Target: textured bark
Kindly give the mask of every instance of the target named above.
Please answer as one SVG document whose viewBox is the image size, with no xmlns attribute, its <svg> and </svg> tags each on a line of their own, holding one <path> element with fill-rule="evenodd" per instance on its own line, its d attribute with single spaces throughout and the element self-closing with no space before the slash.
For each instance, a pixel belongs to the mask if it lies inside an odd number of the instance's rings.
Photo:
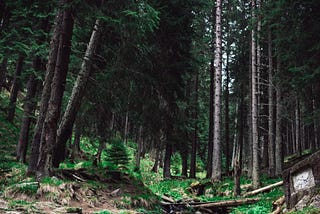
<svg viewBox="0 0 320 214">
<path fill-rule="evenodd" d="M 16 105 L 17 97 L 19 91 L 21 86 L 20 80 L 20 76 L 21 76 L 24 59 L 24 56 L 21 54 L 20 53 L 18 59 L 16 63 L 16 68 L 12 85 L 10 93 L 10 98 L 7 115 L 7 120 L 10 122 L 12 122 L 14 118 L 15 114 Z"/>
<path fill-rule="evenodd" d="M 258 132 L 258 107 L 257 92 L 258 94 L 257 87 L 257 80 L 256 53 L 256 32 L 254 28 L 252 30 L 252 49 L 251 51 L 252 55 L 251 64 L 252 62 L 251 69 L 252 67 L 251 80 L 252 101 L 251 105 L 252 113 L 251 117 L 252 123 L 252 159 L 253 161 L 252 170 L 253 188 L 255 189 L 259 187 L 260 185 L 260 178 L 259 153 Z M 255 0 L 253 0 L 252 3 L 252 12 L 253 20 L 256 16 L 254 11 L 255 9 Z"/>
<path fill-rule="evenodd" d="M 190 178 L 195 178 L 196 176 L 196 162 L 198 138 L 198 126 L 197 122 L 198 118 L 198 87 L 199 83 L 198 78 L 199 75 L 197 71 L 195 78 L 194 97 L 194 108 L 193 112 L 194 126 L 193 141 L 192 139 L 191 151 L 190 170 Z"/>
<path fill-rule="evenodd" d="M 81 152 L 80 143 L 82 134 L 82 130 L 81 123 L 80 124 L 79 119 L 77 119 L 75 123 L 74 130 L 74 139 L 72 147 L 72 155 L 71 153 L 72 160 L 79 158 Z"/>
<path fill-rule="evenodd" d="M 4 57 L 0 65 L 0 93 L 5 86 L 6 84 L 6 77 L 7 69 L 8 57 Z"/>
<path fill-rule="evenodd" d="M 269 160 L 268 167 L 269 165 L 268 172 L 270 177 L 273 177 L 275 174 L 275 153 L 274 149 L 275 145 L 274 140 L 274 113 L 273 92 L 273 69 L 272 48 L 272 42 L 271 31 L 269 27 L 268 32 L 268 61 L 269 65 L 268 70 L 268 78 L 269 82 L 268 89 L 268 154 L 269 158 L 267 159 Z"/>
<path fill-rule="evenodd" d="M 210 97 L 209 121 L 209 133 L 208 144 L 207 163 L 207 171 L 206 178 L 211 178 L 212 172 L 212 168 L 213 150 L 213 125 L 214 99 L 214 69 L 213 62 L 211 62 L 210 69 Z"/>
<path fill-rule="evenodd" d="M 64 10 L 63 16 L 62 29 L 60 36 L 60 42 L 57 57 L 56 65 L 54 75 L 51 86 L 51 91 L 49 103 L 45 121 L 44 126 L 44 131 L 45 143 L 43 146 L 41 153 L 42 157 L 39 159 L 44 160 L 39 163 L 38 170 L 45 175 L 49 175 L 52 170 L 52 159 L 54 148 L 56 143 L 56 139 L 58 126 L 58 120 L 60 116 L 61 107 L 62 99 L 65 87 L 67 73 L 68 71 L 69 59 L 71 51 L 71 42 L 73 27 L 73 18 L 71 9 L 69 5 L 70 1 L 68 0 L 62 0 L 63 4 L 61 5 L 67 6 Z"/>
<path fill-rule="evenodd" d="M 275 149 L 275 173 L 278 177 L 279 176 L 282 174 L 283 164 L 283 155 L 282 134 L 281 130 L 282 122 L 282 115 L 281 96 L 281 91 L 279 87 L 278 87 L 276 91 L 276 130 Z"/>
<path fill-rule="evenodd" d="M 229 133 L 230 135 L 229 126 L 229 85 L 230 80 L 229 69 L 229 57 L 230 51 L 229 53 L 228 43 L 227 46 L 228 49 L 226 55 L 227 53 L 226 60 L 226 66 L 225 70 L 226 74 L 225 91 L 225 148 L 226 166 L 226 171 L 227 175 L 229 173 L 230 159 L 230 153 L 229 149 L 230 141 Z"/>
<path fill-rule="evenodd" d="M 300 135 L 300 104 L 298 96 L 296 96 L 295 113 L 295 140 L 296 150 L 300 156 L 302 155 L 302 151 Z"/>
<path fill-rule="evenodd" d="M 143 127 L 144 126 L 140 125 L 139 130 L 138 144 L 136 156 L 136 168 L 140 169 L 140 163 L 142 150 L 143 144 Z"/>
<path fill-rule="evenodd" d="M 56 16 L 55 21 L 54 29 L 50 44 L 50 49 L 48 62 L 46 68 L 46 73 L 42 91 L 40 103 L 39 116 L 38 116 L 33 136 L 31 147 L 31 151 L 28 168 L 27 173 L 29 175 L 34 174 L 37 168 L 39 158 L 40 148 L 41 135 L 46 114 L 50 97 L 51 89 L 51 85 L 53 77 L 56 64 L 58 50 L 59 44 L 59 37 L 61 29 L 61 24 L 63 15 L 63 11 L 59 11 Z"/>
<path fill-rule="evenodd" d="M 64 160 L 63 156 L 58 154 L 65 153 L 66 143 L 71 134 L 74 122 L 78 111 L 81 105 L 82 99 L 85 93 L 87 83 L 92 71 L 93 58 L 99 43 L 100 31 L 99 26 L 100 28 L 100 21 L 96 20 L 94 28 L 89 42 L 87 48 L 81 67 L 80 71 L 74 84 L 72 92 L 65 112 L 61 120 L 57 134 L 56 146 L 53 158 L 53 166 L 58 167 L 60 163 Z"/>
<path fill-rule="evenodd" d="M 316 108 L 315 93 L 313 88 L 313 92 L 312 95 L 313 93 L 312 104 L 313 120 L 313 126 L 312 124 L 313 132 L 313 138 L 311 144 L 311 150 L 314 151 L 317 149 L 318 142 L 317 131 L 317 123 L 318 123 L 315 111 L 316 111 Z"/>
<path fill-rule="evenodd" d="M 173 147 L 171 143 L 171 142 L 166 141 L 168 142 L 166 142 L 165 155 L 164 159 L 163 176 L 165 178 L 171 178 L 171 159 Z"/>
<path fill-rule="evenodd" d="M 221 121 L 221 87 L 222 77 L 221 73 L 222 65 L 222 33 L 221 28 L 222 4 L 221 0 L 216 0 L 216 21 L 215 32 L 216 36 L 215 47 L 215 57 L 214 61 L 215 75 L 215 84 L 214 117 L 213 146 L 213 155 L 212 168 L 212 172 L 211 181 L 217 181 L 221 180 L 221 141 L 220 137 Z"/>
<path fill-rule="evenodd" d="M 16 157 L 17 161 L 21 161 L 26 164 L 26 156 L 29 138 L 29 132 L 30 126 L 36 105 L 35 94 L 36 96 L 37 82 L 38 82 L 35 75 L 31 74 L 27 83 L 27 91 L 24 104 L 24 112 L 21 125 L 18 143 L 17 148 L 17 152 Z M 40 71 L 40 58 L 38 57 L 37 56 L 33 63 L 33 66 L 36 71 Z"/>
</svg>

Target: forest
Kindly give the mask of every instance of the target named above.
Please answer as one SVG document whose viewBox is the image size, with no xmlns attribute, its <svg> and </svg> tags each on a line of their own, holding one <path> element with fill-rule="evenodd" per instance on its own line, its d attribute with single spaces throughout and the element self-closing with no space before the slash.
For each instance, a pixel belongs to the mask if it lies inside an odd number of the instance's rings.
<svg viewBox="0 0 320 214">
<path fill-rule="evenodd" d="M 320 2 L 316 0 L 88 0 L 64 0 L 52 1 L 30 0 L 0 0 L 0 213 L 258 213 L 320 213 L 320 204 L 313 203 L 290 210 L 288 206 L 287 186 L 284 171 L 305 158 L 312 157 L 316 159 L 320 145 Z M 315 186 L 319 183 L 314 170 Z"/>
</svg>

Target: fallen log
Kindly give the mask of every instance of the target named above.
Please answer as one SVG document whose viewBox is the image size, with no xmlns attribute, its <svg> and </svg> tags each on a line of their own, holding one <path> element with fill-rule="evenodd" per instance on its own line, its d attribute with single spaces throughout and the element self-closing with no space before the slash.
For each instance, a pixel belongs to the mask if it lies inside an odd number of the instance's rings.
<svg viewBox="0 0 320 214">
<path fill-rule="evenodd" d="M 208 202 L 204 204 L 191 205 L 192 208 L 211 208 L 230 207 L 237 206 L 245 204 L 251 204 L 259 201 L 261 199 L 259 198 L 248 198 L 244 199 L 237 199 L 224 201 L 212 202 Z"/>
<path fill-rule="evenodd" d="M 273 210 L 275 207 L 275 210 L 271 213 L 274 214 L 280 214 L 282 211 L 282 207 L 285 202 L 285 196 L 283 196 L 281 197 L 274 202 L 273 203 Z"/>
<path fill-rule="evenodd" d="M 268 191 L 276 187 L 283 185 L 283 181 L 281 181 L 261 188 L 259 189 L 254 190 L 250 192 L 245 193 L 243 196 L 246 197 L 251 196 L 264 192 Z"/>
</svg>

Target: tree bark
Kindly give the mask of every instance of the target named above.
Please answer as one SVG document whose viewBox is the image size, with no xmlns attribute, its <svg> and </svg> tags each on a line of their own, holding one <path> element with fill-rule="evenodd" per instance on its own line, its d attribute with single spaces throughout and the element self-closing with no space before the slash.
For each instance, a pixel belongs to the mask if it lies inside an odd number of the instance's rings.
<svg viewBox="0 0 320 214">
<path fill-rule="evenodd" d="M 275 173 L 275 157 L 274 146 L 275 148 L 274 141 L 274 113 L 273 92 L 273 69 L 272 48 L 272 40 L 271 31 L 269 27 L 268 32 L 268 60 L 269 64 L 268 71 L 268 78 L 269 82 L 268 87 L 268 154 L 269 158 L 267 159 L 269 160 L 268 167 L 269 165 L 268 172 L 270 177 L 274 177 Z"/>
<path fill-rule="evenodd" d="M 33 136 L 31 147 L 31 151 L 27 174 L 30 175 L 34 174 L 36 171 L 39 159 L 40 149 L 41 135 L 46 114 L 50 97 L 51 89 L 51 85 L 53 77 L 56 64 L 59 44 L 59 37 L 61 29 L 61 24 L 63 15 L 63 11 L 59 11 L 56 16 L 54 28 L 53 33 L 50 44 L 50 49 L 48 62 L 46 68 L 46 73 L 43 87 L 41 96 L 40 105 L 39 116 L 38 116 Z"/>
<path fill-rule="evenodd" d="M 166 144 L 165 155 L 164 159 L 163 176 L 165 178 L 171 178 L 171 159 L 173 147 L 171 143 L 167 141 Z"/>
<path fill-rule="evenodd" d="M 296 98 L 295 113 L 295 138 L 296 150 L 298 153 L 300 157 L 302 154 L 302 150 L 300 136 L 300 104 L 299 99 L 297 94 Z"/>
<path fill-rule="evenodd" d="M 208 144 L 207 163 L 207 171 L 206 178 L 211 178 L 212 172 L 212 168 L 213 150 L 213 129 L 214 103 L 214 69 L 213 60 L 210 65 L 210 100 L 209 105 L 210 103 L 209 116 L 209 133 Z"/>
<path fill-rule="evenodd" d="M 89 42 L 87 48 L 81 67 L 80 71 L 74 84 L 72 92 L 65 112 L 61 120 L 57 133 L 57 137 L 56 146 L 53 158 L 53 166 L 57 168 L 64 159 L 60 154 L 65 152 L 66 143 L 71 134 L 73 125 L 78 111 L 81 105 L 82 99 L 85 93 L 88 80 L 92 72 L 92 66 L 94 55 L 98 46 L 99 42 L 100 32 L 100 21 L 97 19 L 95 23 L 91 37 Z"/>
<path fill-rule="evenodd" d="M 6 77 L 7 69 L 8 57 L 5 56 L 2 61 L 0 65 L 0 92 L 2 92 L 2 89 L 5 87 L 6 83 Z"/>
<path fill-rule="evenodd" d="M 195 178 L 196 176 L 196 162 L 198 138 L 198 121 L 197 123 L 198 117 L 198 87 L 199 83 L 198 79 L 199 75 L 197 71 L 195 78 L 194 97 L 194 108 L 193 112 L 194 126 L 193 140 L 192 141 L 191 151 L 190 170 L 190 178 Z"/>
<path fill-rule="evenodd" d="M 10 98 L 7 115 L 7 121 L 9 122 L 13 122 L 13 118 L 14 120 L 16 106 L 17 96 L 21 86 L 21 82 L 20 78 L 21 76 L 24 59 L 24 56 L 21 54 L 20 53 L 18 59 L 16 63 L 16 68 L 13 82 L 12 87 L 10 93 Z"/>
<path fill-rule="evenodd" d="M 211 181 L 221 181 L 221 141 L 220 137 L 221 125 L 221 87 L 222 77 L 221 73 L 222 65 L 222 33 L 221 28 L 222 4 L 221 0 L 216 0 L 216 27 L 215 31 L 216 35 L 215 48 L 215 57 L 214 61 L 215 75 L 215 90 L 214 113 L 214 123 L 213 140 L 214 138 L 213 145 L 213 153 L 212 170 Z"/>
<path fill-rule="evenodd" d="M 21 126 L 17 148 L 17 152 L 16 157 L 17 161 L 21 161 L 26 164 L 26 156 L 28 144 L 30 126 L 36 105 L 35 95 L 36 95 L 37 84 L 37 80 L 35 74 L 31 74 L 27 83 L 27 93 L 25 99 L 24 108 L 24 112 Z M 40 70 L 40 57 L 36 57 L 36 58 L 33 63 L 33 66 L 36 72 Z"/>
<path fill-rule="evenodd" d="M 276 91 L 276 130 L 275 149 L 275 173 L 277 176 L 281 176 L 283 167 L 283 157 L 282 138 L 281 130 L 282 122 L 282 115 L 281 96 L 281 90 L 279 86 L 278 87 Z"/>
<path fill-rule="evenodd" d="M 60 116 L 61 107 L 62 99 L 65 87 L 67 73 L 68 71 L 69 59 L 71 51 L 71 43 L 73 27 L 73 17 L 70 5 L 71 0 L 62 0 L 62 5 L 66 7 L 63 14 L 62 30 L 60 34 L 60 42 L 57 57 L 56 65 L 54 74 L 51 86 L 51 90 L 50 99 L 48 104 L 48 108 L 44 125 L 44 133 L 45 141 L 41 153 L 42 157 L 38 167 L 38 171 L 45 175 L 49 175 L 52 170 L 52 160 L 53 156 L 54 148 L 56 144 L 57 131 L 58 127 L 58 120 Z"/>
<path fill-rule="evenodd" d="M 136 156 L 136 168 L 139 169 L 140 169 L 140 162 L 142 150 L 143 138 L 143 127 L 144 126 L 140 125 L 139 130 L 138 144 Z"/>
<path fill-rule="evenodd" d="M 253 163 L 252 170 L 253 188 L 256 189 L 259 187 L 260 183 L 260 176 L 259 155 L 258 130 L 258 107 L 257 92 L 258 94 L 257 87 L 257 77 L 256 56 L 256 32 L 254 28 L 252 30 L 252 57 L 251 61 L 252 65 L 252 76 L 251 80 L 252 94 L 252 113 L 251 117 L 252 123 L 252 145 Z M 255 13 L 255 0 L 253 0 L 252 3 L 252 17 L 254 20 L 256 16 Z"/>
<path fill-rule="evenodd" d="M 229 134 L 230 136 L 229 123 L 229 84 L 230 80 L 229 69 L 229 55 L 230 53 L 228 44 L 227 42 L 227 47 L 226 66 L 225 70 L 226 74 L 225 93 L 225 143 L 226 147 L 225 148 L 226 166 L 226 174 L 230 173 L 229 172 L 230 160 L 230 150 L 229 152 L 230 139 Z"/>
</svg>

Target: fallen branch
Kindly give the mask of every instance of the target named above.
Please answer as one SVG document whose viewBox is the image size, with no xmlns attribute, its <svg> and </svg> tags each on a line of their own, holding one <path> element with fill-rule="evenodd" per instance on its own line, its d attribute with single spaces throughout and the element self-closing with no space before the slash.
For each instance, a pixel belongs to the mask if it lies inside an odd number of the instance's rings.
<svg viewBox="0 0 320 214">
<path fill-rule="evenodd" d="M 237 206 L 245 204 L 251 204 L 256 202 L 260 200 L 259 198 L 247 198 L 245 199 L 239 199 L 223 201 L 215 202 L 209 202 L 204 204 L 192 205 L 191 206 L 191 207 L 196 208 L 211 208 L 226 207 L 230 207 Z"/>
<path fill-rule="evenodd" d="M 248 192 L 243 195 L 244 197 L 251 196 L 264 192 L 268 191 L 276 187 L 283 185 L 283 181 L 281 181 L 261 188 L 259 189 L 254 190 L 250 192 Z"/>
<path fill-rule="evenodd" d="M 274 202 L 273 203 L 273 207 L 277 207 L 276 208 L 272 213 L 273 214 L 280 214 L 282 211 L 282 207 L 285 202 L 285 196 L 283 196 L 281 197 Z"/>
</svg>

